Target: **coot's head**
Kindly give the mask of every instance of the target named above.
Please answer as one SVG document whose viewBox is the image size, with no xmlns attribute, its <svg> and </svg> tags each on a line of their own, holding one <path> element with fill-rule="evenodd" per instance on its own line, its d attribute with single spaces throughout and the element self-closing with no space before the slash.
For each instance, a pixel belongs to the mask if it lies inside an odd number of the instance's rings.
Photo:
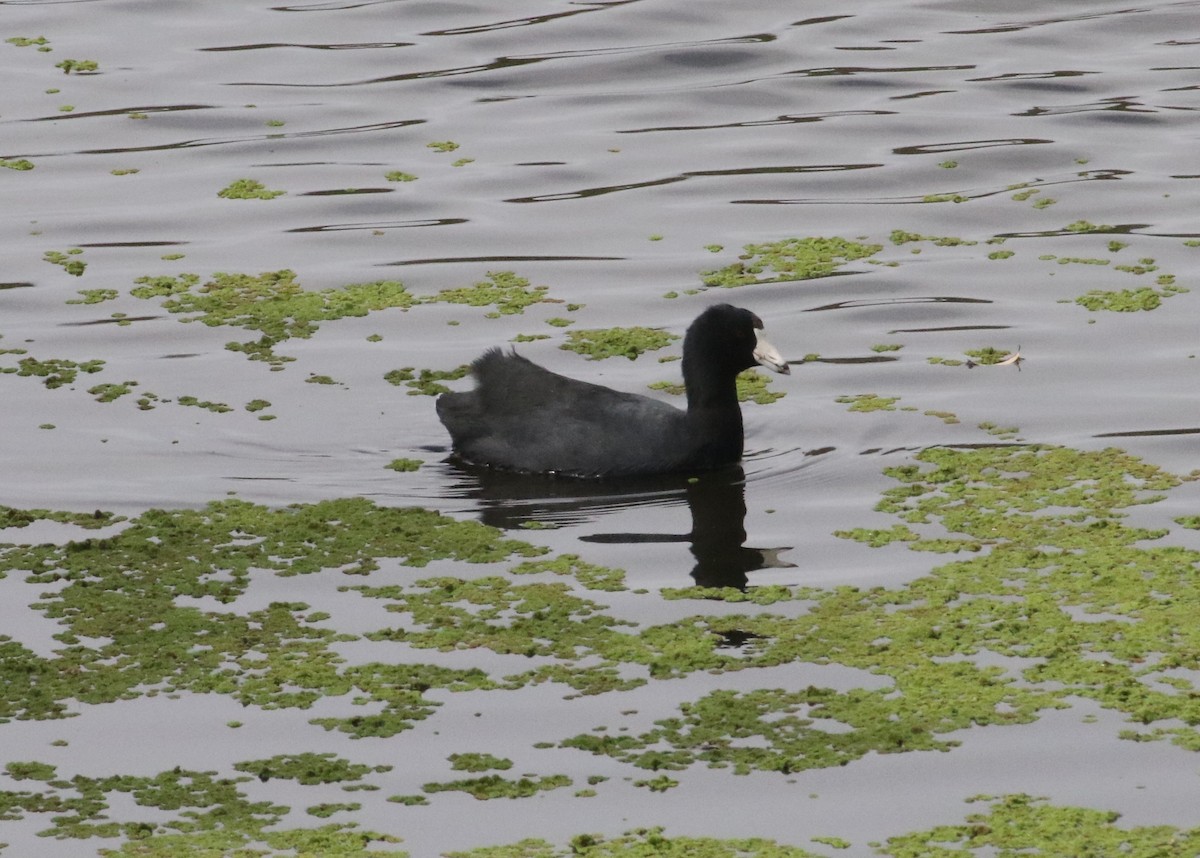
<svg viewBox="0 0 1200 858">
<path fill-rule="evenodd" d="M 733 375 L 759 364 L 777 373 L 790 374 L 790 368 L 777 349 L 764 338 L 762 320 L 750 311 L 727 304 L 719 304 L 706 309 L 688 328 L 683 347 L 685 379 L 696 372 Z"/>
</svg>

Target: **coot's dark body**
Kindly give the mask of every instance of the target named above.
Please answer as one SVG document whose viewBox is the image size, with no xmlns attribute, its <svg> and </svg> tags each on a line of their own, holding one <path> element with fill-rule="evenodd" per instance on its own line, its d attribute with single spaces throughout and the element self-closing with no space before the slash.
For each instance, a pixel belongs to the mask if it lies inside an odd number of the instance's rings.
<svg viewBox="0 0 1200 858">
<path fill-rule="evenodd" d="M 626 393 L 555 374 L 516 354 L 492 348 L 471 365 L 477 386 L 471 392 L 443 394 L 437 401 L 437 414 L 450 433 L 455 454 L 469 462 L 510 470 L 580 477 L 642 475 L 717 468 L 740 460 L 743 448 L 743 421 L 736 395 L 736 374 L 759 363 L 780 373 L 790 371 L 778 352 L 758 334 L 763 322 L 747 310 L 719 304 L 703 312 L 688 329 L 683 348 L 683 372 L 689 408 L 685 411 L 646 396 Z"/>
</svg>

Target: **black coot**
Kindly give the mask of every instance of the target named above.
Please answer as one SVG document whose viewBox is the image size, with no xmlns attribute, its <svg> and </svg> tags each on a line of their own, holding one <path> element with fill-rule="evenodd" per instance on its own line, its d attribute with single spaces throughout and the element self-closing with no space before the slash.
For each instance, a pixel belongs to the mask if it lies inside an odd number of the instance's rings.
<svg viewBox="0 0 1200 858">
<path fill-rule="evenodd" d="M 736 393 L 736 375 L 757 363 L 785 375 L 791 370 L 775 348 L 761 336 L 762 320 L 747 310 L 724 304 L 707 308 L 689 327 L 683 345 L 682 371 L 687 393 L 687 411 L 645 396 L 621 392 L 551 372 L 512 352 L 492 348 L 471 364 L 477 387 L 469 392 L 443 394 L 436 402 L 438 416 L 451 435 L 454 453 L 467 462 L 509 470 L 587 477 L 657 474 L 716 468 L 739 461 L 743 450 L 743 421 Z"/>
</svg>

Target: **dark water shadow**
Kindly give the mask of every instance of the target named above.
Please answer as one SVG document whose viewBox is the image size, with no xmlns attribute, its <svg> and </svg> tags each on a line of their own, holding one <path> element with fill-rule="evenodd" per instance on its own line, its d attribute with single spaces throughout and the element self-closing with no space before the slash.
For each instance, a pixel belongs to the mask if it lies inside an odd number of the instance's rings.
<svg viewBox="0 0 1200 858">
<path fill-rule="evenodd" d="M 601 544 L 687 544 L 695 560 L 691 575 L 698 586 L 747 588 L 748 573 L 765 568 L 795 568 L 778 556 L 792 546 L 761 548 L 745 547 L 746 477 L 740 465 L 695 476 L 673 475 L 591 481 L 508 473 L 449 461 L 450 493 L 480 501 L 482 523 L 508 530 L 536 524 L 575 525 L 587 523 L 602 514 L 635 507 L 688 505 L 693 527 L 686 533 L 638 532 L 591 533 L 580 537 L 580 541 Z"/>
</svg>

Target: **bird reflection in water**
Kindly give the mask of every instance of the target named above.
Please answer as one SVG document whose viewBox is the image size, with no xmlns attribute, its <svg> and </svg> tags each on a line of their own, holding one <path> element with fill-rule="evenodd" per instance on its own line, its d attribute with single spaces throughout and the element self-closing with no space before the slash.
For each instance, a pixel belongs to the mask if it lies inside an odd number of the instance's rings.
<svg viewBox="0 0 1200 858">
<path fill-rule="evenodd" d="M 537 522 L 565 526 L 585 524 L 608 512 L 635 507 L 657 507 L 687 502 L 693 525 L 688 533 L 597 533 L 579 537 L 584 542 L 614 544 L 688 543 L 695 562 L 691 575 L 697 586 L 746 590 L 749 573 L 766 568 L 795 568 L 778 555 L 791 547 L 757 548 L 745 546 L 745 473 L 739 465 L 704 473 L 694 478 L 672 475 L 601 481 L 562 479 L 550 476 L 509 473 L 448 462 L 451 475 L 457 477 L 451 492 L 481 501 L 483 523 L 506 530 Z"/>
</svg>

